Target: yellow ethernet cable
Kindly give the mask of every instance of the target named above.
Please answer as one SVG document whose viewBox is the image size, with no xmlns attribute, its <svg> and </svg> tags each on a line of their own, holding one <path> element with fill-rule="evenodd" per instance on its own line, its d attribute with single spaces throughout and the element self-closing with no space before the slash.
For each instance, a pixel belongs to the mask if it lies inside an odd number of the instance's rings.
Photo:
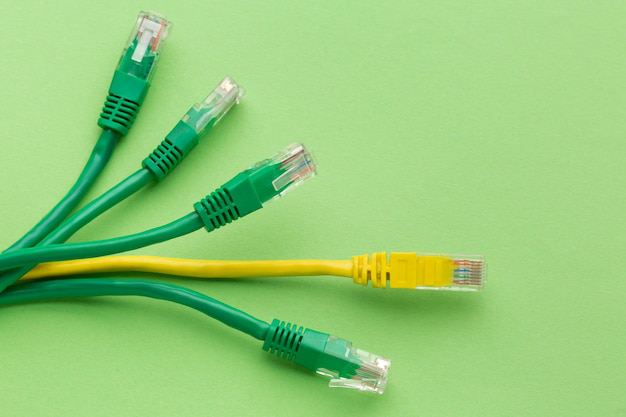
<svg viewBox="0 0 626 417">
<path fill-rule="evenodd" d="M 403 253 L 393 252 L 388 257 L 385 252 L 368 255 L 353 256 L 351 260 L 295 260 L 239 261 L 198 260 L 147 256 L 114 256 L 41 264 L 22 279 L 34 279 L 100 273 L 123 272 L 144 272 L 196 278 L 241 278 L 327 275 L 352 278 L 355 283 L 367 286 L 370 281 L 375 288 L 396 288 L 471 291 L 481 290 L 486 280 L 486 264 L 482 255 L 458 255 L 438 253 Z"/>
</svg>

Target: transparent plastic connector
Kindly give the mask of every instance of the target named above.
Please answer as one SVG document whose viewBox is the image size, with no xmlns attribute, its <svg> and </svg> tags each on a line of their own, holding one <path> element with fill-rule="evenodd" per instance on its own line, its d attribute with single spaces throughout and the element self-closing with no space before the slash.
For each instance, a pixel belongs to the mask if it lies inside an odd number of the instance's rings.
<svg viewBox="0 0 626 417">
<path fill-rule="evenodd" d="M 234 105 L 239 103 L 245 92 L 246 91 L 229 77 L 225 77 L 212 92 L 208 95 L 204 101 L 196 104 L 183 116 L 182 121 L 194 129 L 198 135 L 202 135 L 207 129 L 220 121 L 224 116 Z"/>
<path fill-rule="evenodd" d="M 301 144 L 297 143 L 289 146 L 282 152 L 271 159 L 277 163 L 280 163 L 280 168 L 283 173 L 271 183 L 280 196 L 281 196 L 295 188 L 316 175 L 316 166 L 311 153 Z"/>
<path fill-rule="evenodd" d="M 442 290 L 461 291 L 480 291 L 485 283 L 487 270 L 483 255 L 466 255 L 438 253 L 431 254 L 427 253 L 422 254 L 418 253 L 418 273 L 422 270 L 425 278 L 422 282 L 423 285 L 416 285 L 416 289 Z"/>
<path fill-rule="evenodd" d="M 314 177 L 317 173 L 316 164 L 312 155 L 301 143 L 294 143 L 285 148 L 285 149 L 272 157 L 259 162 L 249 169 L 247 171 L 253 179 L 257 193 L 263 202 L 272 201 L 286 194 L 301 185 L 306 181 Z"/>
<path fill-rule="evenodd" d="M 391 364 L 390 360 L 360 349 L 353 347 L 351 342 L 341 338 L 331 335 L 328 339 L 324 351 L 325 358 L 324 363 L 329 364 L 336 363 L 338 369 L 324 368 L 320 368 L 315 371 L 319 374 L 330 377 L 329 387 L 348 388 L 378 393 L 383 394 L 387 384 L 388 372 Z"/>
<path fill-rule="evenodd" d="M 486 281 L 487 271 L 487 265 L 482 255 L 449 255 L 452 259 L 454 267 L 452 280 L 453 284 L 449 288 L 453 290 L 478 291 L 482 288 Z"/>
<path fill-rule="evenodd" d="M 152 80 L 160 55 L 162 52 L 171 29 L 171 23 L 162 16 L 154 12 L 140 12 L 135 25 L 131 33 L 126 47 L 123 52 L 117 69 L 136 77 L 148 81 Z"/>
</svg>

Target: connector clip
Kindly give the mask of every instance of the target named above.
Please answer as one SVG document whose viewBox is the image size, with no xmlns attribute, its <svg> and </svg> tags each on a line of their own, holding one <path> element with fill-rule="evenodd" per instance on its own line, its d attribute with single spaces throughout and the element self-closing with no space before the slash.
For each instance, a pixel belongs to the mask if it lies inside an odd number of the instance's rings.
<svg viewBox="0 0 626 417">
<path fill-rule="evenodd" d="M 345 388 L 349 388 L 383 394 L 387 384 L 388 371 L 391 365 L 390 360 L 377 355 L 352 346 L 352 343 L 344 339 L 332 335 L 329 336 L 324 349 L 324 353 L 327 357 L 326 362 L 330 364 L 345 362 L 343 367 L 339 369 L 317 368 L 316 373 L 330 377 L 329 387 Z"/>
<path fill-rule="evenodd" d="M 140 12 L 118 65 L 118 70 L 143 80 L 150 81 L 154 74 L 158 60 L 171 30 L 171 22 L 167 21 L 164 17 L 154 12 Z"/>
<path fill-rule="evenodd" d="M 231 78 L 226 76 L 218 85 L 203 101 L 194 105 L 183 117 L 181 121 L 187 124 L 196 132 L 198 136 L 202 135 L 205 131 L 219 122 L 235 104 L 238 104 L 246 91 Z"/>
<path fill-rule="evenodd" d="M 244 172 L 249 175 L 258 195 L 264 203 L 281 197 L 301 185 L 306 181 L 316 176 L 317 172 L 316 164 L 313 156 L 301 143 L 294 143 L 285 148 L 285 149 L 272 157 L 259 162 Z"/>
</svg>

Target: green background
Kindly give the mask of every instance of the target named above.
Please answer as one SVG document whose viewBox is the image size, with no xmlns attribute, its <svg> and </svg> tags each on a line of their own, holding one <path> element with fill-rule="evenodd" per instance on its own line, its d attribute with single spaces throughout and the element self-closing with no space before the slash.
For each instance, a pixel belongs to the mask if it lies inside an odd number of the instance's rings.
<svg viewBox="0 0 626 417">
<path fill-rule="evenodd" d="M 136 253 L 213 259 L 348 258 L 353 255 L 378 251 L 435 251 L 484 254 L 489 262 L 489 281 L 482 294 L 367 289 L 332 277 L 208 282 L 172 279 L 267 320 L 277 317 L 352 340 L 357 346 L 393 359 L 388 388 L 383 396 L 327 388 L 327 381 L 264 354 L 256 341 L 184 307 L 138 298 L 108 298 L 13 306 L 1 310 L 0 413 L 4 416 L 130 415 L 293 416 L 625 416 L 625 221 L 626 3 L 619 1 L 546 0 L 520 1 L 325 1 L 200 1 L 2 2 L 0 91 L 1 247 L 10 245 L 59 199 L 76 177 L 98 135 L 96 122 L 114 68 L 138 10 L 159 10 L 175 23 L 147 100 L 130 135 L 123 140 L 90 197 L 94 197 L 133 171 L 193 103 L 201 100 L 226 73 L 248 89 L 244 100 L 167 180 L 140 193 L 76 235 L 75 240 L 91 240 L 143 230 L 190 212 L 192 203 L 247 166 L 298 140 L 316 152 L 320 176 L 267 209 L 209 236 L 201 232 Z"/>
</svg>

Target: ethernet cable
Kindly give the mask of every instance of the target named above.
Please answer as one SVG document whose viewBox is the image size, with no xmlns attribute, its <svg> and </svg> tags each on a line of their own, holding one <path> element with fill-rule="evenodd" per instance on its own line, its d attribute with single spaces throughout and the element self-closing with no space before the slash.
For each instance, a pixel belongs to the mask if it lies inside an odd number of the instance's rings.
<svg viewBox="0 0 626 417">
<path fill-rule="evenodd" d="M 349 388 L 382 394 L 386 387 L 389 369 L 391 364 L 390 360 L 355 347 L 347 340 L 276 319 L 270 324 L 203 294 L 187 289 L 169 284 L 138 280 L 102 279 L 75 279 L 25 283 L 12 286 L 0 295 L 0 305 L 4 305 L 63 298 L 106 296 L 140 296 L 164 300 L 184 305 L 197 310 L 229 326 L 263 342 L 262 350 L 330 378 L 329 387 Z"/>
<path fill-rule="evenodd" d="M 203 227 L 210 232 L 262 208 L 266 202 L 279 198 L 317 174 L 311 155 L 302 144 L 293 144 L 273 157 L 262 161 L 237 175 L 193 206 L 195 211 L 166 225 L 136 234 L 99 241 L 53 245 L 24 249 L 0 255 L 0 270 L 44 262 L 95 257 L 122 252 L 139 248 L 168 240 L 190 233 Z M 10 283 L 2 282 L 0 290 L 4 290 Z"/>
<path fill-rule="evenodd" d="M 155 150 L 143 161 L 142 168 L 87 205 L 51 232 L 36 246 L 42 246 L 65 242 L 70 237 L 77 231 L 100 215 L 152 182 L 160 182 L 193 150 L 203 136 L 217 124 L 235 104 L 239 103 L 245 91 L 229 77 L 225 77 L 218 85 L 203 101 L 194 105 L 189 110 Z M 5 288 L 18 280 L 36 265 L 30 265 L 3 272 L 0 276 L 0 288 Z"/>
<path fill-rule="evenodd" d="M 159 57 L 165 45 L 171 23 L 159 14 L 140 12 L 128 44 L 116 69 L 98 124 L 103 130 L 82 172 L 68 193 L 28 232 L 4 252 L 8 252 L 34 246 L 57 227 L 70 213 L 89 190 L 108 162 L 119 138 L 126 135 L 136 116 L 150 86 L 150 80 L 154 75 Z"/>
<path fill-rule="evenodd" d="M 393 252 L 388 256 L 383 252 L 371 255 L 353 256 L 351 260 L 283 260 L 261 261 L 231 261 L 199 260 L 142 256 L 115 256 L 42 264 L 26 275 L 23 279 L 34 279 L 120 272 L 139 272 L 197 278 L 247 278 L 270 277 L 297 277 L 326 275 L 351 278 L 355 283 L 367 286 L 370 280 L 373 288 L 398 288 L 467 291 L 480 291 L 486 281 L 486 264 L 482 255 L 462 255 L 439 253 L 399 253 Z"/>
</svg>

